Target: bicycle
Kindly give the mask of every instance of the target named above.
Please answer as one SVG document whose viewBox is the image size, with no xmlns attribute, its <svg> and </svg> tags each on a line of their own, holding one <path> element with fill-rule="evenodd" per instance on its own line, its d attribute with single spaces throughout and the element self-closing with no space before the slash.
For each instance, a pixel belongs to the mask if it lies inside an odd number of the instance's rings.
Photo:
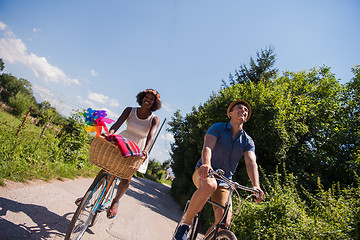
<svg viewBox="0 0 360 240">
<path fill-rule="evenodd" d="M 121 179 L 103 170 L 101 170 L 89 188 L 86 192 L 73 216 L 68 228 L 65 238 L 65 240 L 72 240 L 74 239 L 79 240 L 83 235 L 87 229 L 95 224 L 101 212 L 105 211 L 107 209 L 106 206 L 110 203 L 115 191 L 115 187 Z"/>
<path fill-rule="evenodd" d="M 225 182 L 229 187 L 230 192 L 225 206 L 220 205 L 214 202 L 209 199 L 207 202 L 213 205 L 224 209 L 224 213 L 220 222 L 211 230 L 207 236 L 205 236 L 204 240 L 238 240 L 233 232 L 229 230 L 232 224 L 239 212 L 241 205 L 241 200 L 240 195 L 237 189 L 241 189 L 253 193 L 246 197 L 245 201 L 250 198 L 253 197 L 257 198 L 259 195 L 259 191 L 255 189 L 243 186 L 223 176 L 224 172 L 221 168 L 215 171 L 211 170 L 209 173 L 209 177 L 213 177 L 218 180 Z M 189 229 L 187 239 L 190 240 L 195 240 L 198 234 L 198 227 L 199 220 L 202 214 L 203 210 L 201 210 L 193 219 Z M 239 206 L 235 214 L 232 214 L 229 227 L 226 227 L 226 222 L 231 206 L 233 192 L 237 194 Z M 189 204 L 191 200 L 188 200 L 184 209 L 181 219 L 178 224 L 173 234 L 173 240 L 177 230 L 183 221 Z"/>
</svg>

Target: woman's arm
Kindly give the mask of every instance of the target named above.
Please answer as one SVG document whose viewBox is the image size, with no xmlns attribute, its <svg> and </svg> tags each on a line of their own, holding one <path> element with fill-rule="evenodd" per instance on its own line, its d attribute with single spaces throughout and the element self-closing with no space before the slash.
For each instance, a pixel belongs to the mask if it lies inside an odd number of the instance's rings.
<svg viewBox="0 0 360 240">
<path fill-rule="evenodd" d="M 118 130 L 128 117 L 130 113 L 132 108 L 130 107 L 126 107 L 128 108 L 125 108 L 123 112 L 117 120 L 111 127 L 109 131 L 109 135 L 112 135 L 113 134 Z"/>
<path fill-rule="evenodd" d="M 147 136 L 147 137 L 144 149 L 143 148 L 143 153 L 145 157 L 145 159 L 147 158 L 147 154 L 150 148 L 152 143 L 153 143 L 154 137 L 160 123 L 160 121 L 158 117 L 156 116 L 154 116 L 149 132 Z"/>
</svg>

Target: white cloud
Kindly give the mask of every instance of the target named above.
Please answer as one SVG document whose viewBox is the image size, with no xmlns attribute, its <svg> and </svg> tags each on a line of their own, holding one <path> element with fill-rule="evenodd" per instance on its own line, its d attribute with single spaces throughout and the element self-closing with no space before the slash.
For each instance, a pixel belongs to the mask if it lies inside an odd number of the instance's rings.
<svg viewBox="0 0 360 240">
<path fill-rule="evenodd" d="M 88 91 L 88 97 L 89 99 L 99 103 L 105 104 L 110 98 L 109 97 L 99 93 L 95 93 L 90 91 Z"/>
<path fill-rule="evenodd" d="M 119 104 L 117 100 L 115 99 L 110 99 L 109 102 L 109 106 L 111 107 L 115 107 L 119 106 Z"/>
<path fill-rule="evenodd" d="M 0 30 L 4 30 L 6 28 L 6 24 L 4 24 L 4 23 L 0 21 Z"/>
<path fill-rule="evenodd" d="M 90 72 L 93 77 L 94 75 L 94 77 L 99 75 L 99 73 L 92 69 Z"/>
<path fill-rule="evenodd" d="M 88 99 L 89 99 L 98 103 L 105 104 L 111 107 L 114 107 L 119 106 L 118 101 L 116 99 L 112 99 L 109 97 L 99 93 L 95 93 L 90 91 L 88 91 Z"/>
<path fill-rule="evenodd" d="M 162 103 L 162 109 L 169 113 L 171 113 L 173 110 L 170 104 L 163 102 Z"/>
<path fill-rule="evenodd" d="M 166 142 L 174 142 L 175 140 L 173 135 L 169 133 L 167 133 L 162 135 L 161 134 L 161 139 L 166 140 Z"/>
<path fill-rule="evenodd" d="M 34 75 L 41 78 L 46 82 L 61 82 L 68 86 L 73 84 L 80 85 L 80 82 L 76 79 L 68 77 L 61 69 L 57 67 L 52 65 L 47 61 L 45 57 L 40 57 L 33 53 L 27 53 L 27 49 L 24 43 L 21 39 L 15 37 L 12 32 L 7 32 L 5 37 L 0 39 L 0 56 L 7 62 L 11 64 L 18 62 L 22 63 L 28 67 L 33 71 Z M 6 25 L 0 22 L 0 29 L 3 30 Z"/>
</svg>

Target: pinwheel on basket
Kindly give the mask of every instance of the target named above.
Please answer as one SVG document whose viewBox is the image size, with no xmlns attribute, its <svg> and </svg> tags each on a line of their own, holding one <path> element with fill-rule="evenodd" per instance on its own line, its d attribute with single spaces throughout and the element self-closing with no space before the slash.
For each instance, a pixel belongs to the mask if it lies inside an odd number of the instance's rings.
<svg viewBox="0 0 360 240">
<path fill-rule="evenodd" d="M 86 112 L 82 113 L 85 118 L 85 123 L 90 126 L 86 128 L 86 131 L 89 132 L 94 133 L 96 130 L 96 134 L 95 137 L 99 137 L 101 135 L 102 129 L 103 127 L 109 136 L 109 132 L 105 124 L 105 123 L 109 124 L 116 121 L 108 118 L 106 118 L 107 114 L 105 110 L 93 110 L 89 107 Z"/>
</svg>

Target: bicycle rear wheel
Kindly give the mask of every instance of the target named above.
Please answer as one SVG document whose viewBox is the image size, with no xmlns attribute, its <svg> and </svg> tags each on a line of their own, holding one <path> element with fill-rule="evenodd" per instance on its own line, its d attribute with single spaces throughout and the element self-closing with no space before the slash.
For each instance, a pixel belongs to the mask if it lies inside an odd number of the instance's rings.
<svg viewBox="0 0 360 240">
<path fill-rule="evenodd" d="M 78 240 L 82 237 L 86 230 L 93 221 L 92 221 L 94 217 L 98 210 L 97 208 L 101 205 L 100 201 L 105 189 L 107 177 L 108 175 L 104 172 L 97 176 L 85 194 L 70 223 L 64 240 Z"/>
<path fill-rule="evenodd" d="M 223 230 L 221 231 L 217 234 L 215 239 L 218 240 L 237 240 L 237 239 L 234 233 L 228 230 Z"/>
</svg>

